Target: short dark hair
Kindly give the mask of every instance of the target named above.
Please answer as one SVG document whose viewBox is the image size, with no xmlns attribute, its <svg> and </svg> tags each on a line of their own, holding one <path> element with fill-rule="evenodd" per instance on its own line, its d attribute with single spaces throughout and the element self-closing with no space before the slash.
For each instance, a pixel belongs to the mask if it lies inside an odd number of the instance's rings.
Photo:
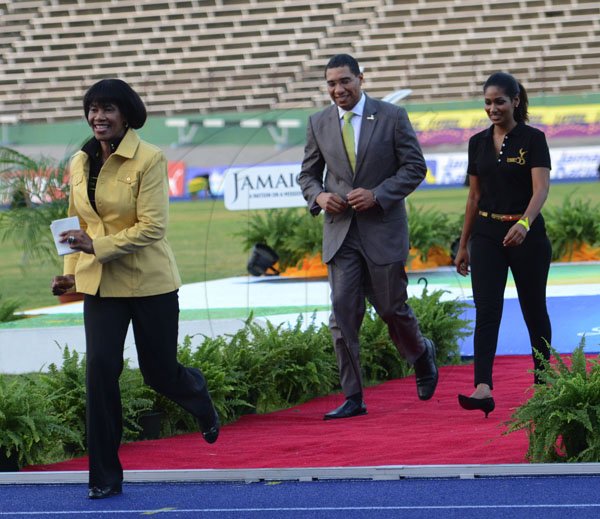
<svg viewBox="0 0 600 519">
<path fill-rule="evenodd" d="M 147 112 L 144 104 L 139 95 L 133 90 L 131 86 L 124 81 L 119 79 L 103 79 L 91 86 L 87 91 L 83 99 L 83 106 L 86 120 L 92 103 L 111 103 L 115 104 L 123 115 L 128 126 L 137 129 L 141 128 L 145 123 L 147 116 Z"/>
<path fill-rule="evenodd" d="M 525 122 L 529 120 L 528 111 L 528 97 L 525 89 L 522 84 L 517 81 L 511 74 L 503 72 L 496 72 L 487 79 L 483 87 L 483 93 L 490 86 L 495 86 L 501 88 L 510 99 L 514 99 L 518 94 L 519 98 L 519 104 L 514 111 L 514 119 L 518 122 Z"/>
<path fill-rule="evenodd" d="M 338 54 L 331 57 L 325 68 L 325 76 L 328 69 L 341 67 L 348 66 L 350 71 L 356 76 L 360 75 L 360 68 L 358 63 L 356 59 L 350 55 L 346 54 Z"/>
</svg>

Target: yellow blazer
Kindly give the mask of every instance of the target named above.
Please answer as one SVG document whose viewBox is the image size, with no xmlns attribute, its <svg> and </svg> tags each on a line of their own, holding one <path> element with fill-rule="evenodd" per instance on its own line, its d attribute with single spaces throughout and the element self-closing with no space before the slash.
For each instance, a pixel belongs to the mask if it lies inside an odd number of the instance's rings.
<svg viewBox="0 0 600 519">
<path fill-rule="evenodd" d="M 95 254 L 77 253 L 64 256 L 64 274 L 74 274 L 77 292 L 105 297 L 138 297 L 162 294 L 176 290 L 182 285 L 174 257 L 166 236 L 169 206 L 167 163 L 166 158 L 160 149 L 141 140 L 133 129 L 129 129 L 117 149 L 104 164 L 99 175 L 95 195 L 97 213 L 89 201 L 87 189 L 89 170 L 89 156 L 83 151 L 79 151 L 72 157 L 70 165 L 70 183 L 69 216 L 78 216 L 81 226 L 93 240 Z"/>
</svg>

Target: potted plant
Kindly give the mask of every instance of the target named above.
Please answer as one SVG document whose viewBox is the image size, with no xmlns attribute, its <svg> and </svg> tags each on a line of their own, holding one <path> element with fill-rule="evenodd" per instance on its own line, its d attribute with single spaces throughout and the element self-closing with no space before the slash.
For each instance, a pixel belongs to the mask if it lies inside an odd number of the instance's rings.
<svg viewBox="0 0 600 519">
<path fill-rule="evenodd" d="M 410 246 L 408 268 L 416 269 L 433 268 L 438 266 L 451 265 L 452 244 L 461 233 L 462 221 L 462 216 L 450 218 L 445 214 L 435 209 L 423 209 L 408 202 L 407 210 Z"/>
<path fill-rule="evenodd" d="M 66 217 L 68 212 L 68 169 L 69 159 L 65 158 L 59 161 L 48 157 L 33 158 L 7 147 L 0 147 L 0 204 L 9 205 L 7 210 L 0 213 L 0 242 L 11 242 L 23 255 L 23 264 L 28 265 L 37 262 L 48 262 L 60 267 L 61 263 L 49 228 L 52 221 Z M 82 299 L 80 294 L 67 293 L 64 297 L 60 296 L 59 301 L 64 302 Z"/>
<path fill-rule="evenodd" d="M 314 278 L 316 277 L 327 278 L 327 266 L 323 263 L 321 254 L 323 234 L 323 219 L 321 215 L 315 217 L 306 211 L 303 211 L 298 221 L 290 232 L 284 236 L 284 246 L 286 250 L 290 251 L 297 260 L 294 265 L 289 266 L 282 274 L 282 276 L 295 277 L 309 277 Z"/>
<path fill-rule="evenodd" d="M 250 219 L 248 226 L 245 230 L 234 234 L 242 238 L 244 250 L 249 251 L 256 243 L 262 243 L 273 249 L 280 258 L 275 269 L 282 271 L 289 267 L 293 267 L 308 253 L 316 247 L 320 251 L 322 238 L 322 229 L 308 246 L 305 238 L 299 243 L 294 243 L 293 236 L 301 232 L 298 228 L 304 228 L 314 218 L 305 211 L 295 208 L 287 209 L 272 209 L 261 212 L 255 212 Z M 322 219 L 317 220 L 322 226 Z"/>
<path fill-rule="evenodd" d="M 587 359 L 584 350 L 585 340 L 583 339 L 571 355 L 569 364 L 551 347 L 553 363 L 541 358 L 544 368 L 537 372 L 542 383 L 535 387 L 533 396 L 524 404 L 517 408 L 510 419 L 508 432 L 525 429 L 530 442 L 526 457 L 533 462 L 600 462 L 600 357 Z"/>
<path fill-rule="evenodd" d="M 235 234 L 243 239 L 244 250 L 249 250 L 257 243 L 264 243 L 278 254 L 279 262 L 276 266 L 282 276 L 303 277 L 327 277 L 327 270 L 321 259 L 321 253 L 323 230 L 323 222 L 322 217 L 315 218 L 305 210 L 291 209 L 273 209 L 262 212 L 256 212 L 251 218 L 247 229 Z M 420 269 L 452 264 L 451 247 L 456 238 L 460 236 L 463 215 L 452 218 L 434 209 L 423 210 L 408 203 L 408 221 L 410 237 L 409 268 Z"/>
<path fill-rule="evenodd" d="M 600 208 L 598 204 L 592 206 L 589 200 L 572 199 L 572 193 L 565 198 L 562 205 L 545 209 L 544 214 L 548 236 L 552 244 L 553 260 L 558 261 L 575 261 L 596 260 L 600 259 L 600 217 Z"/>
</svg>

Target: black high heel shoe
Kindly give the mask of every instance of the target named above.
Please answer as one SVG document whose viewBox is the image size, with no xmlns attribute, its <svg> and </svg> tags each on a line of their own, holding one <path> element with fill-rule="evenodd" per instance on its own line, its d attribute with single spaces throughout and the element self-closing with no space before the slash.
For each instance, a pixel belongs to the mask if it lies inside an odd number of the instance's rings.
<svg viewBox="0 0 600 519">
<path fill-rule="evenodd" d="M 482 410 L 485 414 L 486 419 L 489 413 L 495 409 L 495 403 L 493 397 L 481 398 L 483 399 L 468 397 L 459 393 L 458 398 L 459 404 L 463 409 L 468 410 Z"/>
</svg>

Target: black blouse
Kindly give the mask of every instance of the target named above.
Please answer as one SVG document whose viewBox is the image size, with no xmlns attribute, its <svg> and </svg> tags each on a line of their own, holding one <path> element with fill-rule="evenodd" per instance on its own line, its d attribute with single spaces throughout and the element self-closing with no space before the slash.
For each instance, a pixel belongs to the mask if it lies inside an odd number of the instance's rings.
<svg viewBox="0 0 600 519">
<path fill-rule="evenodd" d="M 98 178 L 103 164 L 102 157 L 101 143 L 95 138 L 93 137 L 85 143 L 81 150 L 88 154 L 89 160 L 88 187 L 88 195 L 91 205 L 97 213 L 97 210 L 95 200 L 95 192 Z M 117 149 L 123 137 L 110 142 L 111 152 L 112 154 Z"/>
<path fill-rule="evenodd" d="M 535 167 L 551 168 L 550 155 L 544 132 L 522 123 L 518 123 L 505 137 L 500 153 L 496 154 L 493 139 L 493 126 L 471 137 L 468 149 L 468 174 L 480 177 L 481 197 L 479 203 L 479 210 L 502 214 L 522 214 L 526 209 L 533 194 L 531 170 Z"/>
</svg>

